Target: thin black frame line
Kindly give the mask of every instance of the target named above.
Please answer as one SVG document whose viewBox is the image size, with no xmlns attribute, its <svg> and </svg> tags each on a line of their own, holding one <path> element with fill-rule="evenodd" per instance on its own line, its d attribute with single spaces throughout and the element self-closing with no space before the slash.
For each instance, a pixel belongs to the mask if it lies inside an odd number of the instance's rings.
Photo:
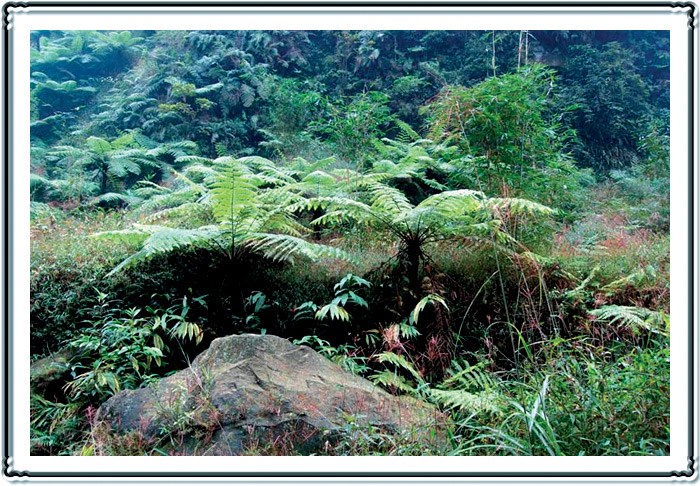
<svg viewBox="0 0 700 486">
<path fill-rule="evenodd" d="M 9 285 L 11 273 L 9 255 L 9 229 L 11 225 L 9 219 L 9 192 L 10 188 L 9 181 L 9 111 L 9 51 L 8 46 L 9 40 L 8 17 L 6 8 L 4 4 L 3 9 L 3 67 L 4 71 L 3 102 L 4 111 L 3 116 L 3 166 L 2 170 L 3 182 L 3 206 L 2 245 L 3 271 L 2 314 L 4 322 L 3 331 L 3 408 L 3 447 L 2 470 L 5 476 L 10 466 L 10 458 L 9 453 L 11 449 L 9 429 L 10 425 L 9 403 L 10 389 L 9 380 L 10 350 L 9 341 L 10 335 L 9 312 Z"/>
<path fill-rule="evenodd" d="M 195 3 L 187 0 L 177 1 L 159 2 L 136 0 L 113 0 L 102 2 L 77 2 L 73 1 L 55 2 L 38 0 L 40 1 L 10 2 L 3 6 L 3 14 L 7 15 L 8 8 L 48 7 L 88 8 L 103 7 L 121 7 L 125 8 L 142 7 L 182 7 L 186 6 L 200 8 L 227 7 L 261 7 L 265 8 L 288 7 L 365 7 L 369 8 L 424 7 L 434 8 L 445 7 L 500 7 L 504 8 L 517 7 L 540 7 L 569 9 L 584 7 L 607 8 L 634 7 L 651 8 L 655 7 L 664 8 L 690 8 L 692 12 L 697 7 L 695 3 L 688 1 L 662 1 L 654 0 L 642 3 L 635 1 L 607 1 L 574 0 L 563 3 L 559 0 L 551 1 L 507 0 L 503 1 L 493 0 L 480 0 L 476 1 L 462 0 L 447 1 L 443 0 L 430 1 L 422 0 L 399 0 L 395 1 L 387 0 L 340 0 L 336 2 L 325 0 L 293 0 L 285 1 L 276 0 L 266 1 L 244 0 L 239 2 L 228 0 L 214 1 L 208 0 Z"/>
<path fill-rule="evenodd" d="M 631 477 L 692 477 L 695 473 L 695 438 L 693 407 L 695 401 L 694 342 L 693 312 L 694 308 L 694 266 L 693 251 L 695 214 L 693 204 L 694 174 L 693 166 L 695 141 L 694 124 L 695 110 L 693 84 L 695 77 L 695 53 L 694 36 L 697 5 L 692 2 L 608 2 L 574 1 L 565 3 L 524 1 L 488 2 L 480 1 L 432 2 L 428 4 L 423 1 L 410 2 L 365 1 L 313 2 L 303 1 L 285 1 L 258 2 L 252 1 L 232 2 L 228 1 L 192 3 L 187 1 L 158 3 L 145 1 L 75 2 L 11 2 L 3 5 L 3 63 L 5 70 L 3 96 L 5 104 L 3 139 L 4 143 L 3 186 L 4 190 L 3 227 L 4 291 L 2 296 L 4 300 L 3 316 L 6 322 L 3 331 L 4 343 L 3 376 L 4 406 L 3 419 L 6 433 L 3 438 L 3 476 L 10 477 L 115 477 L 123 478 L 190 477 L 194 478 L 233 477 L 327 477 L 331 478 L 404 477 L 457 477 L 484 478 L 501 477 L 507 478 L 564 477 L 614 478 Z M 8 369 L 10 360 L 9 289 L 10 276 L 12 271 L 9 235 L 12 228 L 9 209 L 10 180 L 9 117 L 10 96 L 9 81 L 9 23 L 10 9 L 46 6 L 55 7 L 153 7 L 166 8 L 187 5 L 199 8 L 230 6 L 235 7 L 271 7 L 290 6 L 342 7 L 347 6 L 378 7 L 423 6 L 434 7 L 562 7 L 566 10 L 572 7 L 653 7 L 688 8 L 688 87 L 689 107 L 688 124 L 689 214 L 688 218 L 689 232 L 689 332 L 688 347 L 689 369 L 689 409 L 688 464 L 686 470 L 648 473 L 630 472 L 601 473 L 597 472 L 514 472 L 497 474 L 492 472 L 398 473 L 288 473 L 216 473 L 194 474 L 110 472 L 96 473 L 67 473 L 16 471 L 11 468 L 10 420 L 9 405 L 10 386 Z"/>
<path fill-rule="evenodd" d="M 688 223 L 689 231 L 688 235 L 689 281 L 688 297 L 689 303 L 688 320 L 689 324 L 688 331 L 688 358 L 689 362 L 688 371 L 688 415 L 689 425 L 688 462 L 686 471 L 689 477 L 694 475 L 697 459 L 696 452 L 694 448 L 697 438 L 698 431 L 695 425 L 694 407 L 695 403 L 696 386 L 694 360 L 696 340 L 695 336 L 693 299 L 696 291 L 694 287 L 694 275 L 697 270 L 694 258 L 694 225 L 695 219 L 694 190 L 695 177 L 694 162 L 696 146 L 695 141 L 695 117 L 697 108 L 695 99 L 694 84 L 696 77 L 694 32 L 697 26 L 697 6 L 693 3 L 688 14 L 688 89 L 688 144 L 689 159 L 688 164 L 689 175 L 688 182 L 689 208 Z"/>
</svg>

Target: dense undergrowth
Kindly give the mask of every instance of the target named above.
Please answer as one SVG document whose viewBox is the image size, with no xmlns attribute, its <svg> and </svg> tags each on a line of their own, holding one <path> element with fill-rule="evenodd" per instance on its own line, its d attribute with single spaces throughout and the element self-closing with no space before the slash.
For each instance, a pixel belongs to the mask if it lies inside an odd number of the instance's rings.
<svg viewBox="0 0 700 486">
<path fill-rule="evenodd" d="M 32 454 L 161 454 L 164 448 L 135 434 L 115 440 L 94 421 L 96 407 L 119 390 L 143 386 L 186 365 L 216 337 L 245 332 L 274 334 L 311 346 L 349 370 L 397 394 L 409 394 L 438 406 L 450 416 L 449 442 L 437 449 L 348 423 L 348 434 L 327 454 L 558 455 L 667 455 L 670 441 L 669 192 L 668 121 L 664 114 L 663 73 L 624 62 L 641 54 L 583 32 L 556 41 L 548 32 L 533 41 L 541 60 L 565 50 L 568 58 L 559 71 L 507 54 L 518 33 L 427 33 L 415 47 L 399 32 L 319 33 L 315 47 L 308 44 L 309 32 L 34 33 L 32 57 L 31 354 L 36 359 L 68 349 L 65 386 L 32 395 Z M 163 441 L 216 428 L 209 408 L 190 416 L 172 409 L 172 430 L 165 431 Z M 604 101 L 638 87 L 626 125 Z M 645 40 L 645 54 L 664 64 L 664 39 L 632 32 L 626 42 Z M 492 48 L 487 59 L 464 58 L 453 51 L 455 41 Z M 290 454 L 292 449 L 262 442 L 250 443 L 249 454 Z M 602 76 L 581 78 L 577 66 L 583 59 Z M 608 137 L 598 132 L 598 123 L 611 123 Z M 101 89 L 93 85 L 97 75 L 106 78 Z M 597 92 L 599 106 L 583 94 Z M 107 71 L 117 58 L 123 70 Z M 504 65 L 487 64 L 493 53 Z M 390 37 L 394 56 L 385 55 Z"/>
</svg>

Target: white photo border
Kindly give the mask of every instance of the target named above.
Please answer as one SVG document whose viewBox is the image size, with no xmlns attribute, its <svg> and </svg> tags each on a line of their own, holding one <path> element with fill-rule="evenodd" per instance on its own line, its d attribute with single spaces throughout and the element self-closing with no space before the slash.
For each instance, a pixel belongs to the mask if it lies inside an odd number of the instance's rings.
<svg viewBox="0 0 700 486">
<path fill-rule="evenodd" d="M 698 7 L 692 2 L 590 2 L 366 1 L 362 2 L 262 1 L 223 2 L 29 1 L 3 4 L 3 124 L 3 259 L 3 362 L 3 478 L 8 480 L 67 479 L 86 482 L 91 478 L 177 480 L 243 478 L 252 481 L 268 478 L 313 481 L 347 478 L 364 481 L 397 478 L 409 479 L 506 481 L 537 478 L 543 482 L 570 480 L 642 481 L 697 480 L 698 427 L 697 230 L 697 99 Z M 29 34 L 31 30 L 80 30 L 89 25 L 90 30 L 273 30 L 392 29 L 397 30 L 670 30 L 671 49 L 671 314 L 681 316 L 671 335 L 671 455 L 660 457 L 488 457 L 488 464 L 480 457 L 274 457 L 222 457 L 38 457 L 29 455 Z"/>
</svg>

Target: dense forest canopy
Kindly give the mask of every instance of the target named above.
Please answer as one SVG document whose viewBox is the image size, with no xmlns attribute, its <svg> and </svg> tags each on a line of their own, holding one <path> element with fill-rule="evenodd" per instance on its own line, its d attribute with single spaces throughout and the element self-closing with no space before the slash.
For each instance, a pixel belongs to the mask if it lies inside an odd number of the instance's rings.
<svg viewBox="0 0 700 486">
<path fill-rule="evenodd" d="M 140 387 L 185 364 L 216 337 L 245 332 L 270 333 L 312 345 L 333 360 L 395 393 L 411 394 L 448 412 L 454 422 L 449 454 L 667 454 L 669 445 L 668 349 L 669 307 L 669 33 L 665 31 L 39 31 L 31 32 L 31 84 L 32 352 L 35 359 L 62 349 L 71 350 L 66 387 L 32 396 L 33 453 L 126 453 L 106 438 L 96 439 L 83 413 L 123 389 Z M 336 448 L 338 453 L 446 453 L 420 449 L 373 449 L 369 440 L 365 448 Z M 549 409 L 537 408 L 546 395 Z"/>
</svg>

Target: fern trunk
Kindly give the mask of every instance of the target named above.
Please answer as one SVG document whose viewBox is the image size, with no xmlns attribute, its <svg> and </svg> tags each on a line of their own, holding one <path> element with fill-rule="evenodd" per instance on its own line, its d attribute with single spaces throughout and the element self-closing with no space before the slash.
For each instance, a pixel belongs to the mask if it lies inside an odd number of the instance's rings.
<svg viewBox="0 0 700 486">
<path fill-rule="evenodd" d="M 420 280 L 420 271 L 421 261 L 423 257 L 423 251 L 420 243 L 416 241 L 408 242 L 403 253 L 404 253 L 405 263 L 410 292 L 411 292 L 413 298 L 417 299 L 421 295 Z"/>
</svg>

